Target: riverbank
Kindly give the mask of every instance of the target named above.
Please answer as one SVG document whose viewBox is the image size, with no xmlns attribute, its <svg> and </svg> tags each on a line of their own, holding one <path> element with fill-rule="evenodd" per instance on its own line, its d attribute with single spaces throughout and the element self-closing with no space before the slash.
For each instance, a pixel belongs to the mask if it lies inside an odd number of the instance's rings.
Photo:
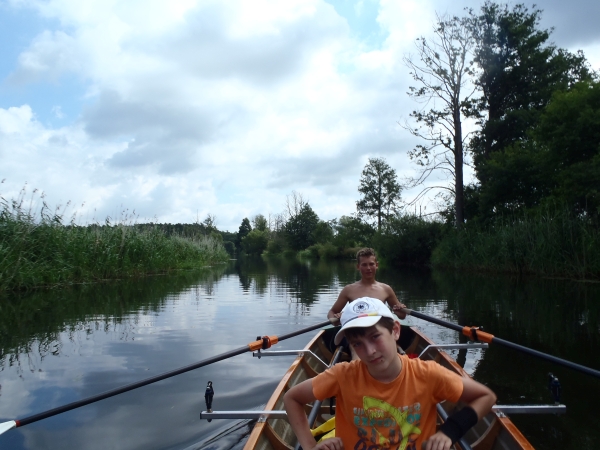
<svg viewBox="0 0 600 450">
<path fill-rule="evenodd" d="M 0 291 L 26 290 L 43 287 L 51 287 L 171 272 L 176 270 L 198 268 L 217 263 L 225 262 L 229 257 L 221 241 L 209 236 L 184 237 L 175 235 L 167 236 L 159 227 L 145 227 L 141 230 L 132 224 L 121 224 L 111 225 L 108 221 L 103 225 L 78 226 L 74 223 L 63 225 L 62 216 L 57 212 L 52 213 L 44 206 L 37 215 L 22 207 L 22 203 L 4 201 L 0 207 Z"/>
</svg>

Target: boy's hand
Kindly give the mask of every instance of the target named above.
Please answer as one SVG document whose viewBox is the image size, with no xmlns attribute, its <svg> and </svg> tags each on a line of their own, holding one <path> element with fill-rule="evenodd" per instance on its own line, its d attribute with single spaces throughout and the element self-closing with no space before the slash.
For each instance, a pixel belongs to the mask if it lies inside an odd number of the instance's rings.
<svg viewBox="0 0 600 450">
<path fill-rule="evenodd" d="M 423 442 L 422 446 L 422 450 L 448 450 L 452 447 L 452 442 L 450 438 L 441 432 L 437 432 L 427 441 Z"/>
<path fill-rule="evenodd" d="M 339 322 L 341 317 L 341 312 L 339 313 L 335 313 L 331 315 L 330 314 L 329 320 L 332 324 L 336 325 L 340 323 Z"/>
<path fill-rule="evenodd" d="M 407 306 L 401 303 L 397 305 L 395 305 L 392 307 L 392 311 L 402 320 L 406 318 L 406 312 L 402 311 L 403 308 L 407 308 L 405 307 Z"/>
<path fill-rule="evenodd" d="M 334 437 L 323 440 L 316 445 L 312 450 L 343 450 L 344 446 L 341 438 L 337 437 Z"/>
</svg>

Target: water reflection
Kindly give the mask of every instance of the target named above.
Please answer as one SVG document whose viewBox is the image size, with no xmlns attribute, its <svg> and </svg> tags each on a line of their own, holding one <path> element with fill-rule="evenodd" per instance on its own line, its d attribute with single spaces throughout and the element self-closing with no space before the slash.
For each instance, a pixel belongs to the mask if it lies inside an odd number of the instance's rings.
<svg viewBox="0 0 600 450">
<path fill-rule="evenodd" d="M 343 286 L 358 279 L 354 262 L 299 261 L 294 259 L 246 259 L 203 271 L 72 288 L 0 299 L 0 421 L 23 417 L 207 358 L 240 347 L 261 334 L 282 334 L 322 321 Z M 198 413 L 204 406 L 203 394 L 207 379 L 215 385 L 214 409 L 256 409 L 262 407 L 293 357 L 258 359 L 243 355 L 0 435 L 0 447 L 9 449 L 116 448 L 130 449 L 191 448 L 241 448 L 250 425 L 242 421 L 198 421 Z M 464 325 L 481 325 L 496 336 L 599 369 L 600 285 L 551 280 L 517 280 L 509 278 L 382 268 L 377 278 L 393 286 L 400 300 L 413 309 Z M 600 447 L 600 432 L 593 423 L 600 394 L 599 381 L 497 346 L 485 351 L 453 354 L 479 380 L 492 386 L 503 403 L 550 403 L 546 376 L 550 370 L 561 379 L 568 416 L 514 417 L 518 425 L 537 448 L 591 449 Z M 453 331 L 410 319 L 438 342 L 453 342 L 466 339 Z M 280 349 L 302 348 L 310 336 L 304 335 L 278 344 Z"/>
<path fill-rule="evenodd" d="M 495 336 L 596 369 L 600 369 L 600 332 L 600 288 L 598 284 L 545 279 L 519 279 L 508 277 L 435 272 L 432 277 L 439 297 L 447 301 L 447 317 L 463 325 L 482 325 Z M 513 420 L 538 449 L 571 448 L 599 448 L 600 435 L 595 424 L 600 396 L 600 380 L 524 354 L 492 344 L 478 365 L 476 371 L 477 378 L 493 387 L 501 404 L 552 404 L 553 400 L 548 389 L 547 373 L 551 372 L 558 376 L 563 388 L 562 402 L 566 404 L 568 413 L 564 416 L 514 416 Z"/>
<path fill-rule="evenodd" d="M 58 355 L 63 345 L 62 338 L 74 342 L 79 339 L 86 339 L 98 332 L 111 335 L 118 340 L 131 340 L 134 336 L 134 329 L 151 326 L 151 317 L 156 316 L 170 299 L 175 298 L 185 290 L 194 289 L 197 299 L 201 295 L 210 295 L 215 285 L 226 272 L 226 266 L 219 266 L 200 272 L 184 272 L 174 277 L 160 276 L 124 282 L 115 282 L 99 285 L 81 285 L 58 291 L 38 291 L 26 294 L 0 298 L 0 364 L 20 364 L 19 354 L 34 354 L 42 360 L 49 354 Z"/>
</svg>

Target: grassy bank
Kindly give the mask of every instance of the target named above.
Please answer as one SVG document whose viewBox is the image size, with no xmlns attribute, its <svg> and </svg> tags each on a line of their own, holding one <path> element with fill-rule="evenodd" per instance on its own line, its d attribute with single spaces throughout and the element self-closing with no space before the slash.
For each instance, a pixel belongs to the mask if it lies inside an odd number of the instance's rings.
<svg viewBox="0 0 600 450">
<path fill-rule="evenodd" d="M 227 260 L 228 256 L 220 242 L 212 238 L 203 236 L 193 237 L 167 236 L 158 228 L 137 228 L 133 225 L 124 224 L 112 225 L 108 222 L 104 225 L 77 226 L 73 223 L 65 225 L 60 211 L 51 212 L 45 204 L 37 213 L 23 207 L 23 200 L 9 202 L 2 199 L 0 206 L 0 291 L 19 290 L 138 276 L 168 272 L 173 270 L 195 268 Z"/>
<path fill-rule="evenodd" d="M 586 217 L 574 217 L 565 212 L 547 211 L 540 213 L 530 213 L 514 219 L 500 219 L 485 229 L 467 226 L 462 231 L 453 231 L 445 235 L 433 252 L 432 263 L 437 266 L 460 269 L 529 274 L 577 279 L 600 279 L 600 231 L 597 223 Z"/>
</svg>

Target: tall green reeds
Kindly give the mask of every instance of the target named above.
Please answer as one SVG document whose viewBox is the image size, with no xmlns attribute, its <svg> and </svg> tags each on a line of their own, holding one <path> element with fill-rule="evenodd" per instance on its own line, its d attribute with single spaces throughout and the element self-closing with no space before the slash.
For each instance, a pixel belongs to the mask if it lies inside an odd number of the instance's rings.
<svg viewBox="0 0 600 450">
<path fill-rule="evenodd" d="M 529 273 L 547 276 L 580 279 L 600 279 L 600 230 L 597 223 L 588 217 L 573 216 L 566 210 L 548 208 L 541 212 L 529 213 L 517 217 L 497 219 L 494 224 L 485 229 L 467 226 L 461 230 L 452 232 L 444 236 L 432 255 L 432 261 L 434 265 L 464 269 L 519 273 Z"/>
<path fill-rule="evenodd" d="M 43 205 L 36 211 L 35 207 L 25 205 L 25 189 L 17 199 L 8 201 L 0 196 L 0 291 L 27 289 L 39 287 L 71 284 L 168 272 L 172 270 L 194 268 L 225 261 L 228 257 L 221 242 L 209 237 L 202 236 L 194 237 L 167 236 L 158 228 L 137 229 L 133 224 L 121 223 L 111 225 L 108 219 L 104 225 L 78 226 L 73 217 L 69 224 L 63 224 L 64 209 L 51 210 L 42 199 Z"/>
</svg>

